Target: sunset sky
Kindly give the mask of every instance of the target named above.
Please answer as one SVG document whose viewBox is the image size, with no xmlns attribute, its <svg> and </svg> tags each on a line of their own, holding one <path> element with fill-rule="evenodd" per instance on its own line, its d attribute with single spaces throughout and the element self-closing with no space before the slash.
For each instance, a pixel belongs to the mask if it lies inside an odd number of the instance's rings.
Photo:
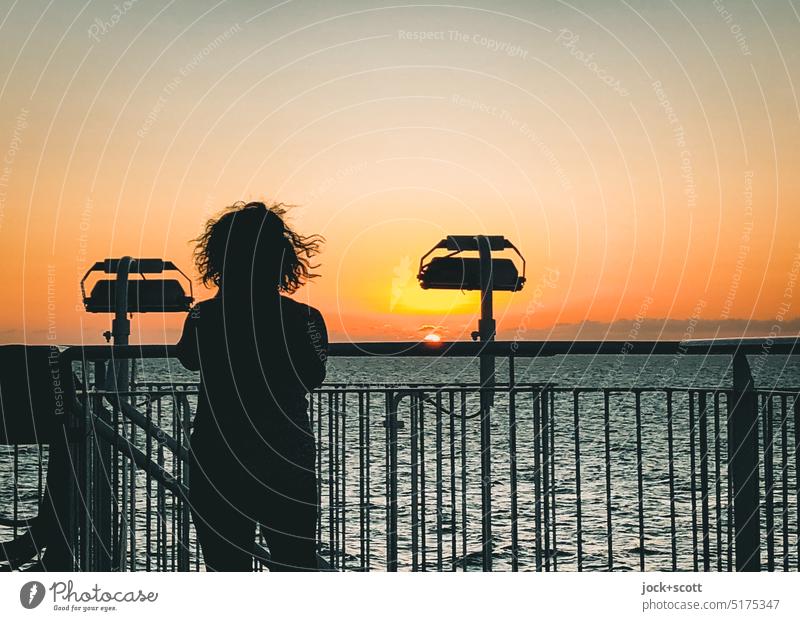
<svg viewBox="0 0 800 621">
<path fill-rule="evenodd" d="M 634 323 L 646 324 L 649 335 L 680 338 L 697 323 L 707 334 L 798 334 L 800 299 L 800 114 L 800 3 L 787 1 L 469 2 L 463 6 L 397 2 L 217 1 L 48 2 L 0 1 L 0 265 L 0 342 L 100 343 L 111 318 L 83 313 L 78 283 L 91 262 L 111 256 L 163 257 L 174 261 L 194 277 L 190 243 L 209 216 L 237 200 L 282 201 L 298 205 L 290 219 L 301 232 L 325 235 L 319 279 L 295 295 L 323 310 L 334 340 L 414 340 L 432 332 L 453 340 L 468 338 L 477 321 L 478 293 L 421 291 L 416 280 L 419 258 L 446 234 L 503 234 L 513 241 L 526 257 L 528 282 L 523 292 L 495 296 L 500 337 L 625 338 Z M 153 342 L 176 339 L 182 315 L 151 316 L 134 319 L 132 341 Z M 194 284 L 199 300 L 214 293 Z"/>
</svg>

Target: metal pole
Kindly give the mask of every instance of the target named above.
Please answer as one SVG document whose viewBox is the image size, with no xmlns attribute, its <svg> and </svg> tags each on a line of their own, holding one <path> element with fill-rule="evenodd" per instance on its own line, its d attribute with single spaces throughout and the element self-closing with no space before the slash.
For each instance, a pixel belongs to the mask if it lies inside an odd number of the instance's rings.
<svg viewBox="0 0 800 621">
<path fill-rule="evenodd" d="M 115 295 L 115 314 L 112 324 L 113 345 L 117 346 L 129 344 L 130 324 L 128 317 L 128 286 L 129 274 L 134 262 L 132 258 L 128 256 L 121 257 L 117 264 Z M 113 542 L 109 541 L 103 543 L 110 549 L 114 546 L 119 546 L 117 553 L 118 570 L 124 570 L 124 560 L 127 544 L 126 533 L 128 525 L 126 519 L 125 510 L 128 500 L 128 488 L 127 484 L 128 466 L 123 464 L 123 483 L 120 497 L 112 500 L 122 507 L 120 511 L 122 536 Z M 112 355 L 114 391 L 119 392 L 129 390 L 129 359 L 114 360 Z M 124 421 L 121 429 L 114 428 L 114 432 L 118 434 L 124 429 Z M 118 459 L 118 451 L 113 451 L 114 459 Z"/>
<path fill-rule="evenodd" d="M 128 317 L 128 284 L 129 274 L 134 262 L 130 256 L 120 258 L 117 267 L 115 297 L 115 316 L 112 323 L 112 330 L 113 342 L 115 346 L 129 344 L 130 324 Z M 128 359 L 115 361 L 115 376 L 117 383 L 116 391 L 128 390 Z"/>
<path fill-rule="evenodd" d="M 490 415 L 494 397 L 493 391 L 495 372 L 495 356 L 481 353 L 480 358 L 481 410 L 481 459 L 482 501 L 482 562 L 484 571 L 492 571 L 492 537 L 491 466 L 491 420 Z M 496 326 L 493 316 L 493 302 L 492 298 L 493 284 L 491 249 L 490 240 L 485 236 L 476 236 L 479 254 L 481 294 L 481 317 L 479 321 L 479 334 L 482 345 L 495 339 Z"/>
<path fill-rule="evenodd" d="M 478 244 L 480 267 L 481 303 L 481 316 L 479 322 L 479 328 L 480 342 L 485 343 L 495 340 L 496 324 L 493 315 L 493 278 L 490 240 L 485 236 L 476 236 Z M 495 361 L 494 356 L 482 354 L 480 358 L 481 386 L 490 386 L 494 384 L 495 368 Z"/>
<path fill-rule="evenodd" d="M 729 424 L 731 428 L 730 464 L 733 489 L 736 571 L 760 571 L 760 527 L 759 494 L 758 419 L 757 401 L 749 365 L 744 353 L 736 353 L 733 358 L 733 393 L 734 403 Z"/>
<path fill-rule="evenodd" d="M 136 261 L 130 257 L 126 256 L 120 259 L 117 268 L 115 298 L 115 315 L 111 325 L 114 346 L 129 345 L 130 321 L 128 317 L 129 302 L 128 297 L 128 288 L 129 274 Z M 129 390 L 129 361 L 127 358 L 115 362 L 117 390 Z"/>
</svg>

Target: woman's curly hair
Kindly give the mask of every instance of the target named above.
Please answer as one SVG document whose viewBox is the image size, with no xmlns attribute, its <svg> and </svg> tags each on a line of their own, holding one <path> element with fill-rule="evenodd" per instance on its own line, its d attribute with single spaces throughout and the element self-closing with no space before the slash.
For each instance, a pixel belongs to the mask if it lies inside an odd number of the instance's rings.
<svg viewBox="0 0 800 621">
<path fill-rule="evenodd" d="M 226 275 L 242 283 L 246 275 L 248 285 L 254 282 L 255 275 L 261 283 L 263 278 L 274 283 L 278 290 L 287 293 L 293 293 L 309 279 L 319 275 L 312 272 L 319 265 L 312 265 L 309 259 L 318 253 L 324 238 L 319 235 L 303 236 L 292 230 L 284 221 L 284 217 L 291 206 L 279 203 L 268 206 L 261 202 L 244 203 L 240 201 L 225 209 L 222 213 L 206 222 L 203 233 L 195 239 L 194 261 L 204 285 L 222 287 Z"/>
</svg>

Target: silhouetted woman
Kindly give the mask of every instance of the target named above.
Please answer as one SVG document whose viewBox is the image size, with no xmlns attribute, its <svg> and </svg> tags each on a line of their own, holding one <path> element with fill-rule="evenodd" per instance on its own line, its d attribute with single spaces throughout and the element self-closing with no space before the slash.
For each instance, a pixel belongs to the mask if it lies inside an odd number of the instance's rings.
<svg viewBox="0 0 800 621">
<path fill-rule="evenodd" d="M 195 260 L 204 284 L 218 286 L 217 296 L 196 305 L 187 318 L 177 354 L 184 367 L 201 372 L 199 401 L 190 441 L 190 505 L 207 569 L 215 571 L 251 571 L 256 522 L 260 524 L 276 570 L 316 570 L 316 524 L 318 512 L 314 435 L 309 421 L 307 392 L 323 383 L 328 339 L 323 318 L 317 310 L 280 294 L 294 292 L 311 276 L 309 258 L 319 251 L 320 236 L 302 237 L 286 226 L 282 205 L 268 207 L 262 203 L 238 203 L 207 223 L 204 232 L 196 241 Z"/>
</svg>

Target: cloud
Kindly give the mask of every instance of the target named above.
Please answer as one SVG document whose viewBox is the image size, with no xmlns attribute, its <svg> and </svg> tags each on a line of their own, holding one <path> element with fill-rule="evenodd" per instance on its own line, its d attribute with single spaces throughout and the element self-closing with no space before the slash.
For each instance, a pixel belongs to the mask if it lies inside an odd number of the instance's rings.
<svg viewBox="0 0 800 621">
<path fill-rule="evenodd" d="M 448 332 L 447 328 L 441 325 L 423 324 L 417 328 L 417 332 L 425 332 L 427 333 L 434 332 L 438 334 L 444 334 Z"/>
</svg>

